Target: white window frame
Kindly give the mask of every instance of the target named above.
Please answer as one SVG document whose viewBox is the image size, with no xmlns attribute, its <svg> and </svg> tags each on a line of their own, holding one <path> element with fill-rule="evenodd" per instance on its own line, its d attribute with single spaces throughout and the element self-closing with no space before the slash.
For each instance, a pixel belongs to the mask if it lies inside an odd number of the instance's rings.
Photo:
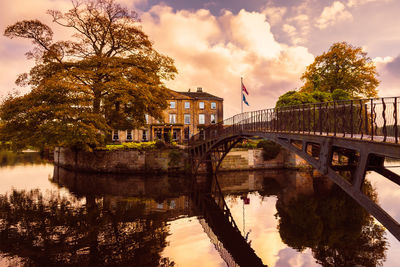
<svg viewBox="0 0 400 267">
<path fill-rule="evenodd" d="M 216 118 L 217 118 L 216 114 L 211 114 L 210 117 L 210 123 L 212 124 L 214 124 L 218 121 L 217 120 Z"/>
<path fill-rule="evenodd" d="M 119 131 L 117 130 L 115 130 L 114 129 L 112 138 L 114 141 L 119 140 Z M 117 138 L 115 138 L 116 135 Z"/>
<path fill-rule="evenodd" d="M 127 130 L 126 139 L 127 140 L 132 141 L 133 139 L 133 135 L 132 130 Z M 130 137 L 130 138 L 127 137 L 131 136 Z"/>
<path fill-rule="evenodd" d="M 211 109 L 216 109 L 217 105 L 216 106 L 216 102 L 211 102 Z"/>
<path fill-rule="evenodd" d="M 148 131 L 146 130 L 142 130 L 142 141 L 148 141 Z"/>
<path fill-rule="evenodd" d="M 190 125 L 191 118 L 190 114 L 184 114 L 184 124 L 186 125 Z M 187 120 L 188 117 L 188 122 Z"/>
<path fill-rule="evenodd" d="M 176 107 L 176 101 L 170 101 L 170 107 L 171 109 L 175 109 Z"/>
<path fill-rule="evenodd" d="M 149 115 L 147 114 L 145 114 L 145 120 L 146 124 L 149 124 Z"/>
<path fill-rule="evenodd" d="M 205 124 L 205 114 L 199 114 L 199 124 Z"/>
<path fill-rule="evenodd" d="M 169 116 L 169 123 L 172 124 L 176 124 L 176 114 L 172 113 L 170 113 Z"/>
<path fill-rule="evenodd" d="M 186 102 L 188 101 L 184 102 L 184 108 L 186 109 L 190 109 L 190 102 Z"/>
<path fill-rule="evenodd" d="M 205 107 L 205 103 L 203 102 L 199 102 L 199 109 L 204 109 Z"/>
</svg>

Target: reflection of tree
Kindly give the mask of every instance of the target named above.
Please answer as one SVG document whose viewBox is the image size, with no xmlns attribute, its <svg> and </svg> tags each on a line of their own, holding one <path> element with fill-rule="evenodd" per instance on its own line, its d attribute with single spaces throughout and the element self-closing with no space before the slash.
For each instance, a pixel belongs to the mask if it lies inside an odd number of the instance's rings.
<svg viewBox="0 0 400 267">
<path fill-rule="evenodd" d="M 82 205 L 81 201 L 71 198 L 64 198 L 57 195 L 43 196 L 39 190 L 27 192 L 14 190 L 10 195 L 0 195 L 0 251 L 11 256 L 22 257 L 27 265 L 49 266 L 54 265 L 90 265 L 94 266 L 107 265 L 156 266 L 156 265 L 171 266 L 175 264 L 167 259 L 161 259 L 160 253 L 166 245 L 166 238 L 168 234 L 168 228 L 165 221 L 159 219 L 157 215 L 143 216 L 144 206 L 140 204 L 128 208 L 120 206 L 112 209 L 105 208 L 101 199 L 96 199 L 92 197 L 86 197 L 86 205 Z"/>
<path fill-rule="evenodd" d="M 0 167 L 7 166 L 14 166 L 20 164 L 39 164 L 44 163 L 47 161 L 41 157 L 39 152 L 19 153 L 14 152 L 0 149 Z"/>
<path fill-rule="evenodd" d="M 294 199 L 292 199 L 288 205 L 284 205 L 282 201 L 278 201 L 277 206 L 279 221 L 279 229 L 282 240 L 290 246 L 300 251 L 308 247 L 312 250 L 314 256 L 321 265 L 326 266 L 373 266 L 382 265 L 386 257 L 387 244 L 384 230 L 382 226 L 375 224 L 373 217 L 369 214 L 343 191 L 335 185 L 330 192 L 324 192 L 322 195 L 317 193 L 311 196 L 301 195 Z M 374 197 L 375 195 L 371 186 L 369 184 L 368 189 L 368 195 Z"/>
<path fill-rule="evenodd" d="M 279 194 L 282 190 L 282 188 L 281 186 L 276 179 L 273 178 L 275 177 L 267 177 L 269 176 L 265 177 L 264 176 L 262 190 L 259 190 L 260 195 L 264 197 L 265 196 L 270 196 Z"/>
</svg>

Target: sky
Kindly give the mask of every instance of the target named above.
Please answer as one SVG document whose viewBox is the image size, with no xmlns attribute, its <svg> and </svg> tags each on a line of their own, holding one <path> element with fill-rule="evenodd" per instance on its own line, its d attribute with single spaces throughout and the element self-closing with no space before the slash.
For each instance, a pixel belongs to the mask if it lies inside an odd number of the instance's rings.
<svg viewBox="0 0 400 267">
<path fill-rule="evenodd" d="M 166 83 L 169 88 L 178 91 L 194 90 L 198 87 L 214 95 L 224 98 L 224 113 L 225 119 L 240 112 L 241 91 L 240 78 L 243 77 L 244 83 L 249 93 L 247 100 L 250 106 L 243 109 L 249 111 L 274 107 L 279 96 L 302 85 L 300 78 L 307 65 L 311 64 L 315 57 L 328 50 L 333 43 L 345 41 L 353 45 L 362 47 L 375 62 L 381 83 L 378 88 L 378 96 L 400 96 L 400 0 L 254 0 L 222 0 L 218 1 L 188 0 L 115 0 L 139 13 L 143 29 L 153 42 L 156 50 L 173 58 L 179 73 L 175 79 Z M 70 0 L 14 0 L 12 1 L 0 1 L 0 28 L 3 33 L 6 26 L 23 19 L 38 19 L 52 27 L 56 39 L 69 39 L 71 34 L 52 23 L 45 10 L 52 9 L 67 11 L 71 6 Z M 19 88 L 14 83 L 18 74 L 28 71 L 35 63 L 26 59 L 25 53 L 33 48 L 29 40 L 17 39 L 10 39 L 0 35 L 0 97 L 13 90 L 17 90 L 23 93 L 28 92 L 30 88 Z"/>
</svg>

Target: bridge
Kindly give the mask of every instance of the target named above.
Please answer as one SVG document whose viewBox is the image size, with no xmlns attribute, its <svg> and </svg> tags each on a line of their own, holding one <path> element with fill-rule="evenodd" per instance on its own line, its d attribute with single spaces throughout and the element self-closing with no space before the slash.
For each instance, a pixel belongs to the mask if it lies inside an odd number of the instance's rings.
<svg viewBox="0 0 400 267">
<path fill-rule="evenodd" d="M 205 165 L 209 173 L 216 173 L 226 154 L 239 142 L 245 139 L 257 137 L 273 141 L 300 156 L 318 171 L 332 180 L 371 214 L 400 241 L 400 224 L 393 218 L 372 199 L 364 193 L 365 175 L 367 171 L 375 171 L 400 186 L 400 176 L 385 167 L 385 159 L 400 159 L 399 122 L 400 97 L 388 97 L 386 98 L 362 99 L 317 103 L 253 111 L 238 114 L 203 130 L 191 138 L 189 145 L 189 152 L 192 162 L 193 173 L 196 175 L 200 166 Z"/>
</svg>

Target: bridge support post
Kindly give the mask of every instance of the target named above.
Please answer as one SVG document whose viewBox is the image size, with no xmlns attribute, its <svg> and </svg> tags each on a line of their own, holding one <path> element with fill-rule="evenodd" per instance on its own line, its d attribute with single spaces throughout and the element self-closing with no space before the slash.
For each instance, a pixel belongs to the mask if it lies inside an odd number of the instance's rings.
<svg viewBox="0 0 400 267">
<path fill-rule="evenodd" d="M 362 185 L 364 181 L 367 167 L 368 165 L 369 157 L 370 157 L 368 152 L 367 152 L 365 148 L 361 148 L 360 151 L 360 158 L 355 171 L 352 178 L 353 182 L 353 186 L 357 189 L 355 190 L 361 190 Z"/>
<path fill-rule="evenodd" d="M 211 154 L 207 154 L 206 161 L 206 166 L 207 174 L 210 175 L 214 174 L 214 167 L 213 160 L 211 156 Z"/>
<path fill-rule="evenodd" d="M 332 156 L 332 138 L 327 138 L 321 143 L 320 152 L 320 168 L 319 168 L 322 173 L 322 174 L 326 175 L 328 173 L 328 169 L 331 164 Z"/>
</svg>

